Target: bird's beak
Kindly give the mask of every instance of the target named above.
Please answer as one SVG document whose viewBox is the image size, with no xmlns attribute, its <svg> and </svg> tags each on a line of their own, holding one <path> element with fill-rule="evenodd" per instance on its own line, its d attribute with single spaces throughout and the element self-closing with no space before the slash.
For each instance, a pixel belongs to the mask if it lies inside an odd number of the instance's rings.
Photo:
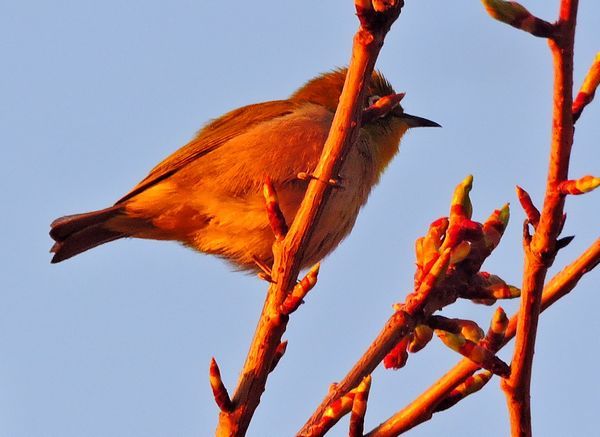
<svg viewBox="0 0 600 437">
<path fill-rule="evenodd" d="M 441 127 L 441 125 L 435 122 L 425 118 L 405 113 L 396 115 L 408 124 L 409 128 L 420 127 Z"/>
</svg>

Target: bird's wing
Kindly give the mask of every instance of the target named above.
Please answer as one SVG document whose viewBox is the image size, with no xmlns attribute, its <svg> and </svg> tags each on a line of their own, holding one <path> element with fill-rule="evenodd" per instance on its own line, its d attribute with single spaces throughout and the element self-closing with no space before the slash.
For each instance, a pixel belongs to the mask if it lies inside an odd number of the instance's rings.
<svg viewBox="0 0 600 437">
<path fill-rule="evenodd" d="M 228 141 L 260 123 L 266 121 L 289 114 L 299 106 L 297 102 L 286 100 L 273 101 L 250 105 L 236 109 L 214 120 L 201 129 L 193 140 L 168 157 L 151 170 L 151 172 L 128 193 L 115 203 L 119 204 L 133 197 L 160 182 L 168 178 L 191 162 L 206 155 Z"/>
</svg>

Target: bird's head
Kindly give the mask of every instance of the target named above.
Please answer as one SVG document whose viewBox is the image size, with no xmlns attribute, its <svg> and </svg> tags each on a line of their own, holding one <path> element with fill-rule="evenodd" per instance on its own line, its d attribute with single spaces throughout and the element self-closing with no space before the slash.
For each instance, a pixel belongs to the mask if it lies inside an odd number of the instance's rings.
<svg viewBox="0 0 600 437">
<path fill-rule="evenodd" d="M 416 127 L 441 127 L 436 122 L 406 113 L 400 103 L 405 93 L 397 94 L 391 85 L 380 72 L 374 71 L 371 78 L 363 105 L 364 109 L 376 106 L 378 101 L 383 102 L 382 97 L 393 105 L 379 115 L 364 118 L 363 127 L 371 137 L 370 145 L 374 148 L 374 156 L 379 158 L 379 169 L 381 173 L 397 152 L 401 138 L 408 129 Z M 292 100 L 306 101 L 324 106 L 332 112 L 336 110 L 346 77 L 347 69 L 343 68 L 319 75 L 309 81 L 291 96 Z"/>
</svg>

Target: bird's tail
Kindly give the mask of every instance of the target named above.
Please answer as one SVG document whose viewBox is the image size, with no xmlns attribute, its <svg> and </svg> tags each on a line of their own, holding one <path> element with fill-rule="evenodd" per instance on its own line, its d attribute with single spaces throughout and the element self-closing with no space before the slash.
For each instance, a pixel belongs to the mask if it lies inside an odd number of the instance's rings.
<svg viewBox="0 0 600 437">
<path fill-rule="evenodd" d="M 50 235 L 56 242 L 49 251 L 54 254 L 51 263 L 57 263 L 102 244 L 128 236 L 127 234 L 109 228 L 107 224 L 110 220 L 122 214 L 123 210 L 123 205 L 116 205 L 105 209 L 86 213 L 66 216 L 56 219 L 51 225 Z"/>
</svg>

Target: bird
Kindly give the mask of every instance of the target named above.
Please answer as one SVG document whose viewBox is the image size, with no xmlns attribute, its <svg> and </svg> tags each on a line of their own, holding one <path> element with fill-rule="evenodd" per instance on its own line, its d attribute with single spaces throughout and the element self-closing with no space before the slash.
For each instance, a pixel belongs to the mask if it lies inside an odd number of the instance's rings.
<svg viewBox="0 0 600 437">
<path fill-rule="evenodd" d="M 316 167 L 331 126 L 347 73 L 347 68 L 338 68 L 314 77 L 298 89 L 287 99 L 253 104 L 235 109 L 207 123 L 192 140 L 154 167 L 147 176 L 112 206 L 100 210 L 61 217 L 51 223 L 50 237 L 55 241 L 50 251 L 53 255 L 51 263 L 60 262 L 102 244 L 127 237 L 177 241 L 200 252 L 223 258 L 239 270 L 259 272 L 273 263 L 272 247 L 275 237 L 269 223 L 262 192 L 265 178 L 269 178 L 278 195 L 280 208 L 287 223 L 291 223 L 303 198 L 309 182 L 299 174 L 308 175 Z M 388 112 L 361 125 L 357 139 L 352 145 L 341 167 L 338 180 L 342 182 L 342 188 L 333 190 L 304 253 L 300 266 L 309 267 L 329 255 L 351 231 L 361 208 L 393 157 L 398 153 L 401 139 L 408 129 L 418 127 L 440 127 L 436 122 L 404 112 L 400 102 L 404 94 L 396 94 L 392 86 L 379 71 L 375 70 L 370 78 L 363 107 L 367 108 L 386 96 L 395 97 L 395 106 Z"/>
</svg>

